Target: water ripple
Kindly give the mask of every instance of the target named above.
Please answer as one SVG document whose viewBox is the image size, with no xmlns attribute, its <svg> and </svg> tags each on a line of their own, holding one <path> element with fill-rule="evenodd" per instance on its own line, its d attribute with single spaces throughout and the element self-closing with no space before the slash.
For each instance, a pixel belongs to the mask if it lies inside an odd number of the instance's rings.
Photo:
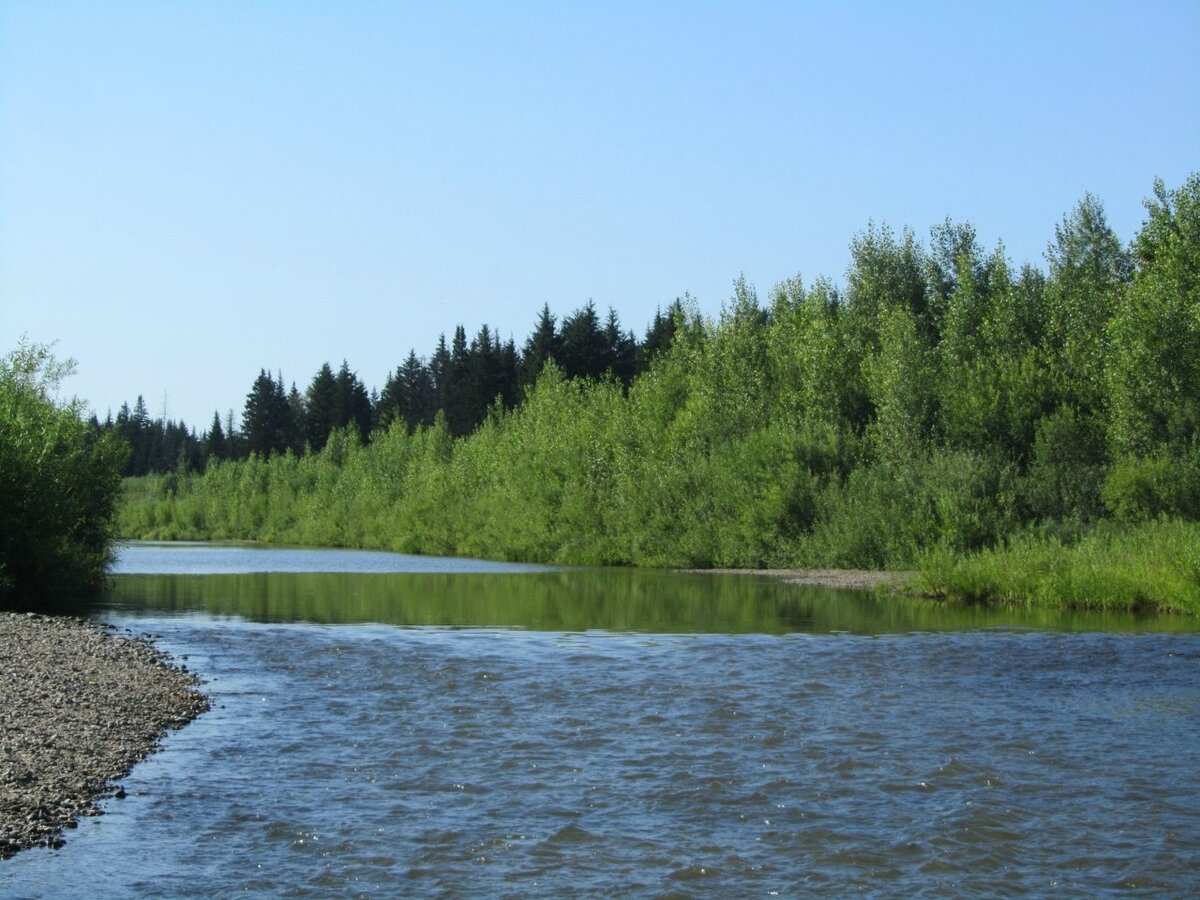
<svg viewBox="0 0 1200 900">
<path fill-rule="evenodd" d="M 22 853 L 0 868 L 0 892 L 17 896 L 225 896 L 229 895 L 378 896 L 451 892 L 508 896 L 572 893 L 678 896 L 823 891 L 892 895 L 1180 892 L 1197 887 L 1194 862 L 1200 852 L 1199 781 L 1193 741 L 1200 728 L 1196 635 L 973 633 L 866 638 L 834 635 L 794 639 L 711 635 L 686 637 L 347 626 L 271 626 L 166 618 L 149 626 L 209 677 L 216 709 L 174 737 L 126 781 L 129 797 L 71 835 L 64 850 Z"/>
</svg>

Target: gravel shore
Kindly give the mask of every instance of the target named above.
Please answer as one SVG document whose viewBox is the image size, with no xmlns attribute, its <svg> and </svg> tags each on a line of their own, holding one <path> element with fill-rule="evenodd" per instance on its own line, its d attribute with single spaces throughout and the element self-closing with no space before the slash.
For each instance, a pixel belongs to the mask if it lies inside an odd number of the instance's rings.
<svg viewBox="0 0 1200 900">
<path fill-rule="evenodd" d="M 199 680 L 141 639 L 116 636 L 107 629 L 76 619 L 0 612 L 0 860 L 31 846 L 62 846 L 62 829 L 74 827 L 78 817 L 99 814 L 95 801 L 107 796 L 124 796 L 115 782 L 126 775 L 135 763 L 152 752 L 167 731 L 181 727 L 208 708 L 208 700 L 195 689 Z"/>
<path fill-rule="evenodd" d="M 699 574 L 724 574 L 755 575 L 775 577 L 790 583 L 818 587 L 860 590 L 872 590 L 882 585 L 899 586 L 912 577 L 913 573 L 869 570 L 825 569 L 739 569 L 718 568 L 714 569 L 685 569 L 680 571 Z"/>
</svg>

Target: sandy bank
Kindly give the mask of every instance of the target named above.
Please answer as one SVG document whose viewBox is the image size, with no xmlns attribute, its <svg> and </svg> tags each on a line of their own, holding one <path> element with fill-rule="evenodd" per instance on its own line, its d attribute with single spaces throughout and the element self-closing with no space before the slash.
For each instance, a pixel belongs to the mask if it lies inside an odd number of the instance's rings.
<svg viewBox="0 0 1200 900">
<path fill-rule="evenodd" d="M 208 702 L 196 689 L 196 677 L 172 665 L 163 654 L 141 640 L 118 636 L 82 620 L 0 612 L 0 860 L 30 846 L 61 846 L 63 828 L 72 827 L 79 816 L 99 814 L 94 801 L 111 794 L 124 795 L 113 783 L 126 775 L 135 763 L 150 753 L 169 730 L 179 728 L 208 708 Z"/>
<path fill-rule="evenodd" d="M 813 586 L 857 590 L 870 590 L 883 585 L 900 585 L 914 573 L 879 571 L 875 570 L 817 569 L 687 569 L 679 571 L 698 574 L 726 574 L 753 575 L 775 577 L 790 583 Z"/>
</svg>

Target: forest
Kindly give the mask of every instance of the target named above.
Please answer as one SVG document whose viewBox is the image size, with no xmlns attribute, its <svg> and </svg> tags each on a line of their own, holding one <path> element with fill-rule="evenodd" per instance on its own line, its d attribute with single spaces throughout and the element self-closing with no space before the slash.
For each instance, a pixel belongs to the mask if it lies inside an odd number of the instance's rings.
<svg viewBox="0 0 1200 900">
<path fill-rule="evenodd" d="M 1174 190 L 1156 181 L 1141 230 L 1126 246 L 1108 225 L 1100 200 L 1088 195 L 1053 229 L 1044 268 L 1012 264 L 1002 246 L 983 248 L 972 225 L 944 221 L 925 240 L 872 224 L 854 238 L 844 287 L 828 279 L 783 281 L 763 299 L 741 278 L 718 317 L 707 320 L 687 298 L 658 316 L 640 343 L 613 316 L 602 326 L 591 303 L 557 326 L 546 308 L 520 354 L 483 328 L 470 343 L 461 327 L 425 361 L 412 353 L 374 399 L 347 368 L 323 367 L 303 394 L 263 370 L 246 400 L 241 433 L 215 419 L 196 462 L 178 455 L 171 471 L 130 482 L 120 524 L 127 537 L 244 539 L 569 563 L 664 566 L 920 568 L 930 594 L 1034 601 L 1055 591 L 1095 605 L 1200 610 L 1200 277 L 1200 174 Z M 1053 581 L 1074 570 L 1098 593 Z M 331 383 L 341 397 L 332 416 L 319 401 Z M 594 342 L 595 352 L 581 353 L 581 332 Z M 1042 581 L 1012 583 L 1018 573 Z"/>
<path fill-rule="evenodd" d="M 546 304 L 520 351 L 511 339 L 502 342 L 486 324 L 468 343 L 465 327 L 458 325 L 448 346 L 443 333 L 429 357 L 419 357 L 414 348 L 388 378 L 381 393 L 367 388 L 344 359 L 336 374 L 328 362 L 322 365 L 304 391 L 262 368 L 246 397 L 240 420 L 235 421 L 232 408 L 223 419 L 216 411 L 208 430 L 200 434 L 182 422 L 150 418 L 143 395 L 101 422 L 93 415 L 90 424 L 96 434 L 115 432 L 131 447 L 123 475 L 205 471 L 210 460 L 238 460 L 256 454 L 265 458 L 287 451 L 297 455 L 322 450 L 333 432 L 350 427 L 364 444 L 397 422 L 410 432 L 433 425 L 440 410 L 453 437 L 464 437 L 477 428 L 497 399 L 506 410 L 515 407 L 551 359 L 570 378 L 597 378 L 609 375 L 627 387 L 657 353 L 669 346 L 684 301 L 676 300 L 664 311 L 658 310 L 641 341 L 623 329 L 613 309 L 602 323 L 592 301 L 565 318 L 561 326 Z"/>
</svg>

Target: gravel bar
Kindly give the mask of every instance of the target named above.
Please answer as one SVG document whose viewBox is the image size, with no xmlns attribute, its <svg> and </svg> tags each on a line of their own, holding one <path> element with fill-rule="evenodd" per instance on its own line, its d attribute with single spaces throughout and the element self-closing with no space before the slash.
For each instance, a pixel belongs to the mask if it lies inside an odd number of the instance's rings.
<svg viewBox="0 0 1200 900">
<path fill-rule="evenodd" d="M 883 585 L 899 586 L 913 577 L 915 573 L 873 570 L 819 569 L 749 569 L 716 568 L 712 569 L 685 569 L 677 570 L 691 574 L 728 574 L 766 576 L 778 578 L 788 583 L 808 586 L 855 590 L 871 590 Z"/>
<path fill-rule="evenodd" d="M 62 829 L 75 827 L 78 817 L 101 814 L 95 803 L 106 796 L 124 797 L 124 791 L 115 784 L 141 759 L 153 752 L 166 732 L 181 727 L 209 708 L 208 700 L 197 690 L 198 679 L 141 638 L 117 636 L 110 626 L 100 626 L 78 619 L 0 612 L 0 860 L 32 846 L 62 846 Z"/>
</svg>

